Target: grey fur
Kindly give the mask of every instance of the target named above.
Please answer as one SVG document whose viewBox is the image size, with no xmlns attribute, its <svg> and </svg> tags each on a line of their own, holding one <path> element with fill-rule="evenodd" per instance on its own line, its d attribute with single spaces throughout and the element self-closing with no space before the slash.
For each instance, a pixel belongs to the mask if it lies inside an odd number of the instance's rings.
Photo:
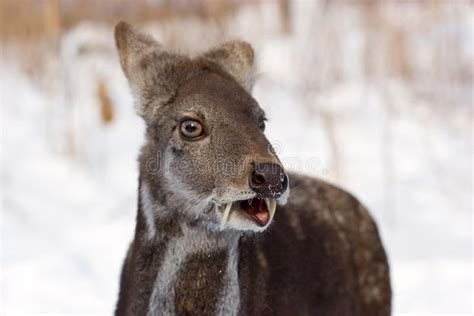
<svg viewBox="0 0 474 316">
<path fill-rule="evenodd" d="M 117 25 L 115 34 L 122 67 L 130 85 L 138 113 L 146 121 L 146 141 L 140 153 L 139 201 L 135 237 L 126 258 L 122 274 L 120 295 L 115 315 L 208 314 L 233 315 L 293 314 L 312 315 L 390 315 L 391 293 L 387 259 L 374 222 L 365 208 L 351 195 L 322 181 L 295 174 L 289 174 L 292 191 L 282 192 L 275 215 L 266 226 L 261 227 L 238 211 L 233 211 L 225 230 L 219 231 L 224 205 L 229 202 L 248 199 L 257 196 L 248 184 L 255 162 L 282 166 L 260 127 L 264 113 L 250 94 L 253 85 L 254 65 L 254 52 L 248 43 L 237 41 L 229 42 L 193 58 L 168 52 L 152 38 L 122 22 Z M 180 133 L 180 122 L 187 117 L 199 119 L 205 127 L 205 135 L 197 140 L 185 139 Z M 151 161 L 158 162 L 152 171 L 149 167 Z"/>
</svg>

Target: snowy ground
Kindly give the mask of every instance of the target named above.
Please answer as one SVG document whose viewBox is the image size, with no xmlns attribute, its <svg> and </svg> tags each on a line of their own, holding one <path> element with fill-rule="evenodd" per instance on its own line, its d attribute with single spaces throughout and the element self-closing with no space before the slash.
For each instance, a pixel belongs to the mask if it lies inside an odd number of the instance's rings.
<svg viewBox="0 0 474 316">
<path fill-rule="evenodd" d="M 134 113 L 131 98 L 115 54 L 109 27 L 84 24 L 62 37 L 59 63 L 50 80 L 39 81 L 24 73 L 10 53 L 0 60 L 2 133 L 1 214 L 1 302 L 4 314 L 111 314 L 117 297 L 119 269 L 134 228 L 137 178 L 136 156 L 143 137 L 143 124 Z M 244 37 L 256 43 L 261 74 L 254 94 L 268 115 L 267 133 L 288 168 L 322 177 L 347 188 L 368 205 L 377 221 L 390 259 L 394 294 L 394 310 L 397 315 L 472 314 L 473 291 L 472 286 L 472 157 L 472 86 L 450 88 L 464 91 L 459 98 L 454 92 L 447 97 L 450 104 L 435 106 L 400 80 L 364 81 L 359 79 L 357 67 L 348 69 L 349 78 L 314 92 L 303 91 L 298 81 L 305 75 L 304 68 L 294 70 L 291 60 L 303 52 L 297 47 L 305 41 L 297 38 L 273 37 L 263 40 L 254 38 L 267 33 L 248 35 L 248 28 L 232 26 Z M 104 78 L 117 115 L 111 125 L 103 125 L 100 120 L 95 89 L 96 78 Z M 96 50 L 83 55 L 77 54 L 82 44 L 88 42 L 100 43 Z M 472 57 L 472 24 L 467 31 L 467 55 Z M 164 30 L 150 26 L 150 30 L 162 39 Z M 242 23 L 238 16 L 233 23 Z M 350 23 L 342 28 L 351 29 Z"/>
</svg>

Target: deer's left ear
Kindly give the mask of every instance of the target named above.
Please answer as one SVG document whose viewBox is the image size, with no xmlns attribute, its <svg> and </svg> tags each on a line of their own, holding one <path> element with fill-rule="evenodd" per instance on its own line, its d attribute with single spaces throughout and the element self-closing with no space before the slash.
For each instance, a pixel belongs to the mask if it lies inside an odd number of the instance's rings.
<svg viewBox="0 0 474 316">
<path fill-rule="evenodd" d="M 209 59 L 218 64 L 225 71 L 229 74 L 242 86 L 249 92 L 251 92 L 254 82 L 254 51 L 249 43 L 241 41 L 230 41 L 210 50 L 203 55 L 204 58 Z"/>
</svg>

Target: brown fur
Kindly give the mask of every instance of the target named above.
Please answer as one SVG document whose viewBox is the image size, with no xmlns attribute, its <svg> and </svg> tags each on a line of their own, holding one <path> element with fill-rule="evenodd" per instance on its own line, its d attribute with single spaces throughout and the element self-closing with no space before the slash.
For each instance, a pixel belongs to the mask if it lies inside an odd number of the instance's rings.
<svg viewBox="0 0 474 316">
<path fill-rule="evenodd" d="M 217 252 L 212 252 L 208 254 L 199 253 L 190 257 L 182 267 L 179 273 L 175 287 L 175 302 L 176 314 L 181 315 L 212 315 L 216 309 L 219 298 L 224 285 L 223 273 L 225 269 L 227 257 L 225 252 L 221 250 Z M 212 258 L 212 265 L 209 264 L 209 258 Z"/>
<path fill-rule="evenodd" d="M 248 310 L 243 314 L 316 315 L 390 315 L 391 294 L 387 260 L 379 239 L 376 226 L 364 207 L 354 198 L 345 192 L 324 182 L 292 173 L 293 196 L 298 195 L 295 199 L 290 198 L 287 205 L 278 209 L 274 223 L 267 232 L 242 242 L 249 248 L 241 254 L 241 278 L 247 278 L 246 282 L 241 282 L 242 292 L 253 292 L 240 304 Z M 252 279 L 260 279 L 258 290 L 254 289 Z M 254 295 L 261 298 L 255 303 Z M 259 269 L 248 269 L 257 265 Z M 254 275 L 248 276 L 252 271 Z"/>
<path fill-rule="evenodd" d="M 193 59 L 167 52 L 154 40 L 122 22 L 116 28 L 116 38 L 122 66 L 134 95 L 138 114 L 142 116 L 147 124 L 146 141 L 140 154 L 139 198 L 135 236 L 124 263 L 116 315 L 144 315 L 167 314 L 190 315 L 235 314 L 248 315 L 390 315 L 391 293 L 387 259 L 374 222 L 365 208 L 347 192 L 319 180 L 289 173 L 291 193 L 286 206 L 281 200 L 270 228 L 260 233 L 252 232 L 253 224 L 246 223 L 243 230 L 233 229 L 218 230 L 223 208 L 217 205 L 254 193 L 249 186 L 249 176 L 257 161 L 282 166 L 260 128 L 264 113 L 250 94 L 253 82 L 254 53 L 249 44 L 237 41 L 227 43 Z M 207 134 L 203 139 L 192 141 L 181 138 L 179 132 L 179 121 L 186 115 L 196 115 L 204 123 Z"/>
</svg>

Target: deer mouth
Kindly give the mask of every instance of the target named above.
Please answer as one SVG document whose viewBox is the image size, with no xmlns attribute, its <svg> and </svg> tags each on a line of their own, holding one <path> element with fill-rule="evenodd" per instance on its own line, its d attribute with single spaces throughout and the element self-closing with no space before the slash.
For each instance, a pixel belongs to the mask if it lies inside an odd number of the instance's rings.
<svg viewBox="0 0 474 316">
<path fill-rule="evenodd" d="M 223 215 L 221 221 L 220 229 L 223 230 L 228 222 L 231 211 L 237 211 L 244 215 L 247 218 L 255 222 L 258 226 L 263 227 L 267 225 L 273 216 L 275 212 L 276 208 L 276 200 L 272 199 L 252 198 L 253 199 L 243 200 L 227 203 L 225 207 Z"/>
</svg>

